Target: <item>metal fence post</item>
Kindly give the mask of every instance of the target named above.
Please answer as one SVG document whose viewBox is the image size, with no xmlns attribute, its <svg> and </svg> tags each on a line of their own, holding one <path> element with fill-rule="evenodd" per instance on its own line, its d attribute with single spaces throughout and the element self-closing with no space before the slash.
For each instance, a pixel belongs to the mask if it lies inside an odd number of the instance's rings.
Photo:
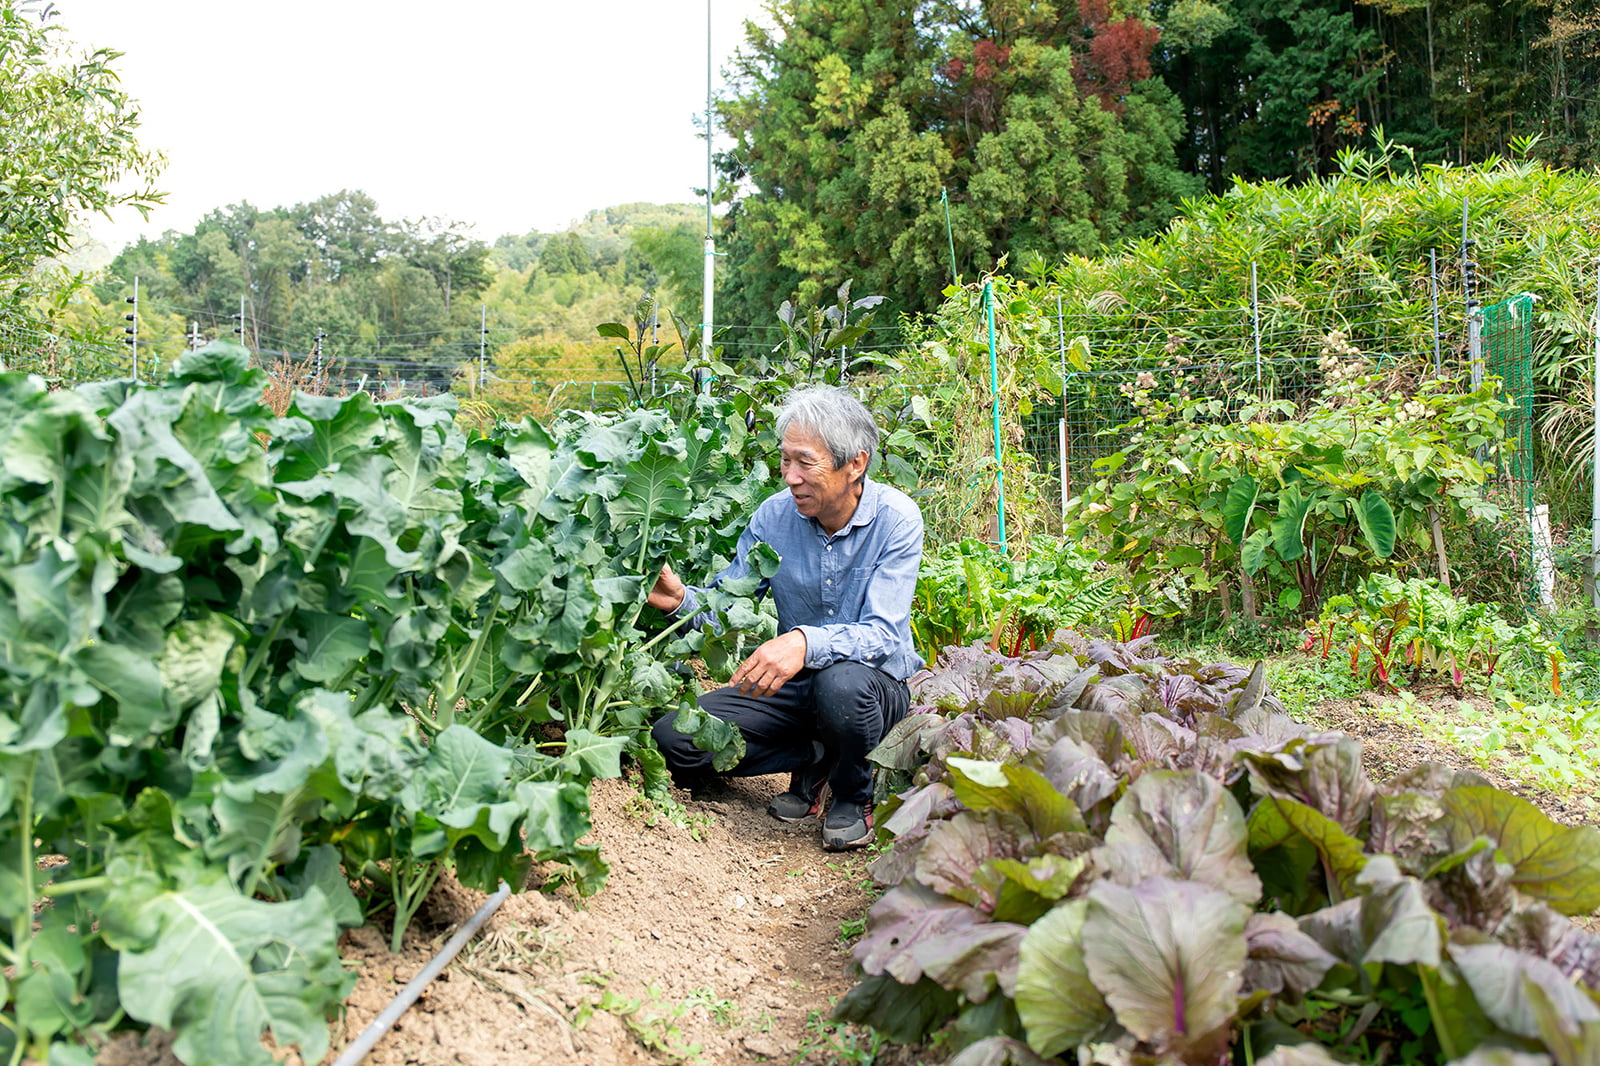
<svg viewBox="0 0 1600 1066">
<path fill-rule="evenodd" d="M 1442 347 L 1439 305 L 1439 285 L 1437 261 L 1437 251 L 1431 248 L 1429 253 L 1430 267 L 1430 295 L 1432 316 L 1435 370 L 1436 374 L 1442 374 Z"/>
<path fill-rule="evenodd" d="M 1259 387 L 1262 376 L 1260 318 L 1259 314 L 1258 271 L 1257 263 L 1253 260 L 1251 264 L 1251 290 L 1252 332 L 1254 348 L 1255 368 L 1256 381 Z"/>
<path fill-rule="evenodd" d="M 1064 331 L 1064 312 L 1062 298 L 1058 292 L 1057 301 L 1058 346 L 1061 369 L 1061 415 L 1058 426 L 1058 451 L 1060 466 L 1061 500 L 1061 514 L 1065 518 L 1069 498 L 1070 476 L 1068 465 L 1067 430 L 1067 361 Z"/>
<path fill-rule="evenodd" d="M 1591 549 L 1588 571 L 1589 596 L 1592 608 L 1600 614 L 1600 260 L 1596 261 L 1597 292 L 1594 325 L 1595 329 L 1594 404 L 1595 425 L 1592 431 L 1595 448 L 1592 458 L 1591 470 L 1592 482 Z M 1590 633 L 1591 641 L 1600 636 L 1600 632 L 1591 622 Z"/>
</svg>

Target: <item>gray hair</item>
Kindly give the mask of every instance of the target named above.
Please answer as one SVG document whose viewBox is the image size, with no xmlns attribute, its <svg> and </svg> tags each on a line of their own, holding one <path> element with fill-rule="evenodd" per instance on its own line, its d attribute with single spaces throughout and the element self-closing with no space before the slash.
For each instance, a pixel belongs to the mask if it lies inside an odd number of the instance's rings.
<svg viewBox="0 0 1600 1066">
<path fill-rule="evenodd" d="M 871 412 L 851 393 L 843 389 L 824 386 L 811 386 L 791 392 L 778 409 L 776 426 L 779 437 L 783 437 L 791 426 L 817 433 L 832 456 L 835 470 L 841 468 L 864 450 L 870 466 L 878 445 L 878 429 Z"/>
</svg>

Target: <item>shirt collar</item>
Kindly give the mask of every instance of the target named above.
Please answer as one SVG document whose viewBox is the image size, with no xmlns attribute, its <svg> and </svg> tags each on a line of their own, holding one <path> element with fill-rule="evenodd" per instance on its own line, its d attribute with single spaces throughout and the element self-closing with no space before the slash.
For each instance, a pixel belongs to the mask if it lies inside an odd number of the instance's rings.
<svg viewBox="0 0 1600 1066">
<path fill-rule="evenodd" d="M 834 536 L 841 536 L 855 528 L 868 525 L 875 519 L 881 506 L 881 486 L 864 476 L 862 494 L 850 519 Z"/>
</svg>

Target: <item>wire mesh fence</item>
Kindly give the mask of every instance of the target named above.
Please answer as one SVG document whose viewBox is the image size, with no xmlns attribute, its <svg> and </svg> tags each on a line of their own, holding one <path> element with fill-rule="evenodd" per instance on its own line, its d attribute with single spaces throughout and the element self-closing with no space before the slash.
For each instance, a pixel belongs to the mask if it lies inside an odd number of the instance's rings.
<svg viewBox="0 0 1600 1066">
<path fill-rule="evenodd" d="M 1538 558 L 1533 426 L 1532 333 L 1534 296 L 1524 294 L 1481 308 L 1453 297 L 1442 312 L 1437 264 L 1422 263 L 1389 291 L 1327 289 L 1308 296 L 1288 280 L 1251 274 L 1236 305 L 1143 305 L 1113 292 L 1070 310 L 1060 301 L 1030 342 L 1057 360 L 1060 389 L 1053 399 L 1001 410 L 1002 432 L 1027 454 L 1035 477 L 1052 484 L 1063 506 L 1101 473 L 1096 463 L 1124 448 L 1140 416 L 1140 394 L 1174 399 L 1219 398 L 1229 414 L 1250 400 L 1271 399 L 1304 406 L 1315 398 L 1330 360 L 1452 375 L 1468 367 L 1500 378 L 1508 400 L 1507 447 L 1490 458 L 1510 507 L 1528 516 L 1528 543 L 1522 555 L 1534 569 Z M 451 391 L 485 400 L 507 417 L 614 405 L 627 388 L 655 391 L 683 359 L 676 349 L 636 382 L 616 344 L 589 331 L 538 326 L 455 328 L 449 336 L 366 338 L 333 336 L 309 349 L 257 348 L 262 364 L 336 394 L 363 390 L 382 397 Z M 159 381 L 177 353 L 151 344 L 70 340 L 22 323 L 0 320 L 0 350 L 7 366 L 61 382 L 130 376 Z M 777 324 L 718 327 L 717 342 L 725 360 L 736 365 L 780 348 L 785 334 Z M 876 326 L 854 349 L 834 353 L 842 368 L 895 353 L 905 342 L 900 326 Z M 907 400 L 944 384 L 927 369 L 878 379 L 878 388 Z M 956 472 L 976 486 L 992 469 Z M 1067 358 L 1074 348 L 1088 355 L 1081 363 Z"/>
</svg>

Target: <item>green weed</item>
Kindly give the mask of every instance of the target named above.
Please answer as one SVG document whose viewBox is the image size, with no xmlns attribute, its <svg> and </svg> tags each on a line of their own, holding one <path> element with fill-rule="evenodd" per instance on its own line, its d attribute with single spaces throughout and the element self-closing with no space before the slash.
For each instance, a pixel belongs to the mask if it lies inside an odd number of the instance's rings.
<svg viewBox="0 0 1600 1066">
<path fill-rule="evenodd" d="M 1600 783 L 1600 758 L 1591 738 L 1600 728 L 1600 703 L 1584 700 L 1560 700 L 1533 704 L 1504 694 L 1489 708 L 1462 702 L 1432 705 L 1403 690 L 1380 709 L 1423 733 L 1459 749 L 1484 768 L 1493 768 L 1525 783 L 1574 798 L 1592 807 L 1595 789 Z"/>
<path fill-rule="evenodd" d="M 814 1056 L 822 1055 L 829 1066 L 872 1066 L 888 1041 L 875 1031 L 858 1025 L 836 1023 L 825 1017 L 821 1011 L 814 1010 L 809 1014 L 806 1025 L 808 1036 L 796 1051 L 791 1066 L 801 1063 Z"/>
<path fill-rule="evenodd" d="M 598 1000 L 587 1000 L 578 1007 L 573 1020 L 574 1028 L 583 1029 L 598 1011 L 615 1015 L 644 1050 L 670 1064 L 685 1063 L 697 1059 L 702 1050 L 700 1045 L 687 1043 L 677 1022 L 694 1004 L 678 1004 L 663 1002 L 659 992 L 653 985 L 647 986 L 646 997 L 628 998 L 607 987 L 609 978 L 598 975 L 588 975 L 581 979 L 602 989 Z"/>
</svg>

